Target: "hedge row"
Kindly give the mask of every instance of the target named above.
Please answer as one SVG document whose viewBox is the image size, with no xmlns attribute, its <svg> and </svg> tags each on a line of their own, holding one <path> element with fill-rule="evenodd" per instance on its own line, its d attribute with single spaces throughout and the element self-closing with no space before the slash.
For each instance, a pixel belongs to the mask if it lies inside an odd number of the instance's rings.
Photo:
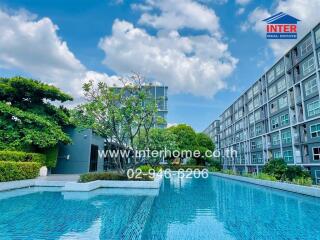
<svg viewBox="0 0 320 240">
<path fill-rule="evenodd" d="M 189 165 L 164 165 L 162 168 L 164 169 L 162 170 L 169 169 L 172 171 L 178 171 L 180 169 L 186 170 L 189 169 L 193 170 L 197 169 L 201 170 L 209 168 L 205 166 Z"/>
<path fill-rule="evenodd" d="M 39 175 L 39 171 L 41 166 L 41 164 L 33 162 L 20 162 L 6 161 L 2 161 L 4 162 L 0 162 L 0 182 L 14 181 L 17 180 L 31 179 L 35 178 Z"/>
<path fill-rule="evenodd" d="M 46 164 L 46 155 L 37 153 L 31 153 L 16 151 L 0 151 L 0 161 L 4 161 L 21 162 L 35 162 L 41 164 L 41 166 L 45 166 Z"/>
<path fill-rule="evenodd" d="M 121 174 L 112 172 L 102 172 L 100 173 L 89 173 L 80 175 L 80 181 L 78 182 L 86 183 L 84 182 L 89 182 L 99 180 L 111 180 L 128 181 L 132 180 L 133 181 L 152 181 L 154 180 L 151 176 L 143 174 L 140 175 L 139 178 L 134 177 L 134 178 L 129 179 L 125 174 Z"/>
</svg>

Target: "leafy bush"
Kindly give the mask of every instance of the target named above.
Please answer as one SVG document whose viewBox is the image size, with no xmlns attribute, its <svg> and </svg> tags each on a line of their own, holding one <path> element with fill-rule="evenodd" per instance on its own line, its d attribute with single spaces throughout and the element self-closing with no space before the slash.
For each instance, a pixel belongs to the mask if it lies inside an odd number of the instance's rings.
<svg viewBox="0 0 320 240">
<path fill-rule="evenodd" d="M 0 161 L 0 182 L 13 181 L 18 180 L 31 179 L 36 178 L 39 174 L 39 170 L 41 166 L 39 163 L 31 162 L 24 162 L 4 161 Z"/>
<path fill-rule="evenodd" d="M 56 146 L 49 148 L 45 149 L 44 155 L 45 153 L 46 157 L 46 166 L 49 168 L 53 168 L 55 167 L 57 163 L 58 153 L 58 146 Z"/>
<path fill-rule="evenodd" d="M 277 179 L 273 176 L 263 173 L 258 173 L 260 174 L 252 175 L 250 176 L 257 179 L 266 180 L 273 181 L 277 181 Z"/>
<path fill-rule="evenodd" d="M 295 178 L 291 181 L 295 184 L 307 186 L 311 186 L 312 184 L 313 183 L 311 178 L 309 177 L 297 177 Z"/>
<path fill-rule="evenodd" d="M 79 182 L 86 183 L 84 182 L 89 182 L 99 180 L 111 180 L 126 181 L 130 180 L 139 181 L 153 181 L 153 178 L 149 175 L 143 174 L 139 176 L 139 178 L 136 176 L 133 178 L 128 179 L 127 175 L 123 174 L 116 173 L 112 172 L 104 172 L 100 173 L 88 173 L 80 175 L 80 179 Z"/>
<path fill-rule="evenodd" d="M 237 175 L 236 172 L 235 172 L 232 170 L 228 169 L 224 169 L 223 171 L 222 169 L 222 173 L 228 174 L 231 175 Z"/>
<path fill-rule="evenodd" d="M 208 166 L 208 171 L 211 172 L 220 172 L 220 169 L 219 169 L 214 166 L 210 166 L 209 168 Z"/>
<path fill-rule="evenodd" d="M 16 151 L 0 151 L 0 161 L 4 161 L 21 162 L 36 162 L 42 165 L 46 165 L 46 156 L 42 154 L 36 153 L 31 153 Z"/>
<path fill-rule="evenodd" d="M 265 173 L 271 176 L 273 176 L 278 180 L 283 180 L 284 176 L 285 178 L 285 173 L 287 169 L 287 165 L 285 161 L 283 159 L 279 158 L 280 159 L 272 159 L 264 165 L 263 170 L 262 168 L 263 173 Z"/>
<path fill-rule="evenodd" d="M 152 169 L 154 169 L 150 166 L 152 165 L 143 165 L 139 167 L 138 168 L 138 169 L 145 173 L 147 173 Z"/>
<path fill-rule="evenodd" d="M 153 170 L 158 173 L 159 172 L 163 169 L 162 168 L 161 166 L 154 166 L 154 167 L 148 164 L 149 165 L 143 165 L 137 168 L 138 169 L 140 170 L 144 173 L 148 173 L 152 170 Z"/>
<path fill-rule="evenodd" d="M 207 169 L 207 167 L 205 166 L 189 165 L 171 165 L 169 166 L 165 166 L 164 169 L 169 169 L 173 171 L 178 171 L 180 169 L 186 170 L 189 169 L 196 170 L 194 169 L 204 170 L 202 169 Z"/>
<path fill-rule="evenodd" d="M 189 160 L 188 158 L 187 165 L 197 165 L 197 163 L 196 159 L 192 158 L 190 158 Z"/>
<path fill-rule="evenodd" d="M 291 181 L 296 178 L 309 178 L 311 177 L 308 171 L 303 170 L 301 166 L 288 166 L 286 172 L 285 171 L 286 180 Z"/>
<path fill-rule="evenodd" d="M 221 171 L 222 170 L 222 166 L 219 160 L 213 160 L 213 159 L 209 161 L 210 166 L 215 168 L 219 170 L 217 171 Z"/>
<path fill-rule="evenodd" d="M 155 172 L 159 173 L 160 172 L 163 170 L 162 167 L 163 166 L 155 166 L 154 168 Z"/>
</svg>

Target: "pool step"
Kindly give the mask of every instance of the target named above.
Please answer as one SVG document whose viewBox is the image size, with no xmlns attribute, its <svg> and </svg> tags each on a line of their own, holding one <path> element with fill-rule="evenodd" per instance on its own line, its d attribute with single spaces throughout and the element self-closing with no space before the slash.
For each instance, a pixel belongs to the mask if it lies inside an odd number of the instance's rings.
<svg viewBox="0 0 320 240">
<path fill-rule="evenodd" d="M 136 213 L 129 222 L 128 226 L 126 228 L 123 232 L 121 238 L 121 239 L 126 240 L 138 240 L 142 238 L 142 234 L 146 223 L 148 218 L 155 198 L 153 197 L 145 197 L 141 204 Z"/>
</svg>

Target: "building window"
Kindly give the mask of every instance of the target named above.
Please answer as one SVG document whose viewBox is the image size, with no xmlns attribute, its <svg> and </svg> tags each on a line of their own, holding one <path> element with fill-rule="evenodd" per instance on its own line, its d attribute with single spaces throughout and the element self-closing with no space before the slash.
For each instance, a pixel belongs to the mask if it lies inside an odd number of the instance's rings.
<svg viewBox="0 0 320 240">
<path fill-rule="evenodd" d="M 289 131 L 285 131 L 281 133 L 282 141 L 283 144 L 291 144 L 292 142 L 290 129 Z"/>
<path fill-rule="evenodd" d="M 320 44 L 320 28 L 315 32 L 315 36 L 316 44 Z"/>
<path fill-rule="evenodd" d="M 286 162 L 293 162 L 293 151 L 291 150 L 286 150 L 284 151 L 283 152 L 283 157 Z"/>
<path fill-rule="evenodd" d="M 258 95 L 253 101 L 254 107 L 255 108 L 257 108 L 260 104 L 260 99 Z"/>
<path fill-rule="evenodd" d="M 318 114 L 320 114 L 320 101 L 318 100 L 315 101 L 307 104 L 307 111 L 308 117 L 312 117 Z"/>
<path fill-rule="evenodd" d="M 252 128 L 254 127 L 250 128 L 250 137 L 254 137 L 254 128 Z"/>
<path fill-rule="evenodd" d="M 320 50 L 318 53 L 318 60 L 320 66 Z"/>
<path fill-rule="evenodd" d="M 259 121 L 261 118 L 261 112 L 262 111 L 258 110 L 257 111 L 256 110 L 254 114 L 255 118 L 255 121 Z"/>
<path fill-rule="evenodd" d="M 261 138 L 257 140 L 256 143 L 256 149 L 262 149 L 262 142 Z"/>
<path fill-rule="evenodd" d="M 313 124 L 315 125 L 311 125 L 310 128 L 310 133 L 312 138 L 320 137 L 320 124 Z"/>
<path fill-rule="evenodd" d="M 238 112 L 239 117 L 240 119 L 243 115 L 243 113 L 242 109 Z"/>
<path fill-rule="evenodd" d="M 251 148 L 252 150 L 256 149 L 256 142 L 252 141 L 254 142 L 251 142 Z"/>
<path fill-rule="evenodd" d="M 253 97 L 251 88 L 247 93 L 248 100 L 249 99 L 251 99 Z"/>
<path fill-rule="evenodd" d="M 310 73 L 315 70 L 314 59 L 314 57 L 311 57 L 305 61 L 302 65 L 302 69 L 303 73 L 304 76 L 308 75 Z"/>
<path fill-rule="evenodd" d="M 313 160 L 315 160 L 319 161 L 320 159 L 320 147 L 314 147 L 313 150 Z"/>
<path fill-rule="evenodd" d="M 272 145 L 279 145 L 280 143 L 280 141 L 279 134 L 276 134 L 272 135 L 271 139 L 272 137 Z"/>
<path fill-rule="evenodd" d="M 286 85 L 286 80 L 284 76 L 283 78 L 282 78 L 277 82 L 277 86 L 278 90 L 279 93 L 285 90 L 287 86 Z"/>
<path fill-rule="evenodd" d="M 289 115 L 287 114 L 283 114 L 285 115 L 281 115 L 280 118 L 280 125 L 283 126 L 290 124 L 289 123 Z"/>
<path fill-rule="evenodd" d="M 269 95 L 269 98 L 272 98 L 277 94 L 276 89 L 276 85 L 272 85 L 274 86 L 269 87 L 268 91 Z"/>
<path fill-rule="evenodd" d="M 252 155 L 252 164 L 261 164 L 263 161 L 262 157 L 262 153 L 255 153 L 253 154 Z"/>
<path fill-rule="evenodd" d="M 287 106 L 287 95 L 280 97 L 279 100 L 279 109 L 283 108 Z"/>
<path fill-rule="evenodd" d="M 273 113 L 277 111 L 278 109 L 277 102 L 275 101 L 271 103 L 270 106 L 270 112 Z"/>
<path fill-rule="evenodd" d="M 310 37 L 302 43 L 300 47 L 300 51 L 301 55 L 302 56 L 306 54 L 312 50 L 312 42 Z"/>
<path fill-rule="evenodd" d="M 250 113 L 253 109 L 253 103 L 252 100 L 249 104 L 248 102 L 248 110 Z"/>
<path fill-rule="evenodd" d="M 315 75 L 313 78 L 306 81 L 305 84 L 305 92 L 306 96 L 308 96 L 318 91 L 317 86 L 317 80 Z"/>
<path fill-rule="evenodd" d="M 272 129 L 274 129 L 278 127 L 279 127 L 279 121 L 278 117 L 275 117 L 271 119 L 271 125 Z"/>
<path fill-rule="evenodd" d="M 275 79 L 275 75 L 274 70 L 271 70 L 267 75 L 268 83 L 270 83 Z"/>
<path fill-rule="evenodd" d="M 280 151 L 276 151 L 274 152 L 273 153 L 273 157 L 274 159 L 278 159 L 282 157 L 281 154 L 281 152 Z"/>
<path fill-rule="evenodd" d="M 253 124 L 254 122 L 254 115 L 252 114 L 250 114 L 249 119 L 249 124 Z"/>
<path fill-rule="evenodd" d="M 262 128 L 261 124 L 257 124 L 259 125 L 256 125 L 256 130 L 255 128 L 256 132 L 256 135 L 260 135 L 262 132 Z"/>
<path fill-rule="evenodd" d="M 281 75 L 284 71 L 284 65 L 282 60 L 276 67 L 275 69 L 276 73 L 277 76 Z"/>
<path fill-rule="evenodd" d="M 259 91 L 259 83 L 256 83 L 253 88 L 253 93 L 254 95 L 258 93 Z"/>
</svg>

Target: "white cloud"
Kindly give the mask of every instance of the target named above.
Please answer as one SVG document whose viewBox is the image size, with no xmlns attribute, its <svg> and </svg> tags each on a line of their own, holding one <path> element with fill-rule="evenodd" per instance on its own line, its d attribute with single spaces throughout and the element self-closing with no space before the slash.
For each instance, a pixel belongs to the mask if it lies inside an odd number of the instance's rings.
<svg viewBox="0 0 320 240">
<path fill-rule="evenodd" d="M 225 79 L 232 73 L 236 65 L 237 60 L 231 56 L 228 50 L 228 45 L 216 38 L 208 35 L 192 36 L 181 36 L 176 30 L 166 31 L 160 31 L 156 37 L 149 34 L 143 29 L 135 27 L 130 22 L 117 20 L 113 23 L 112 35 L 101 39 L 99 46 L 105 51 L 106 55 L 104 63 L 119 74 L 126 74 L 132 71 L 139 71 L 149 79 L 160 82 L 167 85 L 172 93 L 187 92 L 195 95 L 208 96 L 212 96 L 218 91 L 226 87 Z"/>
<path fill-rule="evenodd" d="M 59 38 L 57 34 L 58 28 L 49 18 L 43 18 L 36 21 L 36 16 L 24 11 L 19 11 L 12 15 L 0 9 L 0 68 L 15 69 L 31 74 L 35 78 L 57 86 L 76 97 L 80 95 L 83 82 L 89 79 L 99 79 L 113 83 L 115 78 L 104 74 L 96 73 L 92 71 L 88 71 L 84 65 L 79 61 L 69 49 L 66 42 Z"/>
<path fill-rule="evenodd" d="M 246 5 L 250 2 L 252 1 L 250 0 L 236 0 L 236 3 L 240 5 Z"/>
<path fill-rule="evenodd" d="M 156 11 L 160 11 L 160 13 L 150 12 L 146 12 L 142 14 L 138 22 L 143 25 L 147 25 L 158 29 L 173 30 L 177 30 L 185 28 L 190 28 L 200 30 L 207 30 L 212 34 L 217 36 L 221 34 L 220 33 L 219 19 L 216 15 L 213 9 L 208 8 L 204 5 L 192 0 L 164 0 L 160 1 L 154 0 L 147 0 L 144 6 L 152 7 L 152 9 Z"/>
<path fill-rule="evenodd" d="M 265 37 L 265 23 L 261 21 L 267 17 L 280 12 L 284 12 L 293 16 L 301 20 L 298 24 L 298 35 L 301 39 L 313 26 L 320 21 L 319 13 L 320 5 L 320 0 L 311 0 L 307 1 L 301 0 L 281 0 L 279 1 L 275 1 L 273 5 L 274 6 L 270 11 L 264 8 L 257 8 L 249 15 L 248 20 L 241 26 L 242 30 L 246 30 L 251 29 L 259 33 L 263 37 Z M 284 54 L 295 42 L 291 40 L 268 40 L 269 46 L 272 50 L 275 56 L 278 57 Z"/>
<path fill-rule="evenodd" d="M 236 13 L 236 15 L 241 15 L 245 12 L 245 8 L 241 7 L 243 8 L 239 8 Z"/>
</svg>

